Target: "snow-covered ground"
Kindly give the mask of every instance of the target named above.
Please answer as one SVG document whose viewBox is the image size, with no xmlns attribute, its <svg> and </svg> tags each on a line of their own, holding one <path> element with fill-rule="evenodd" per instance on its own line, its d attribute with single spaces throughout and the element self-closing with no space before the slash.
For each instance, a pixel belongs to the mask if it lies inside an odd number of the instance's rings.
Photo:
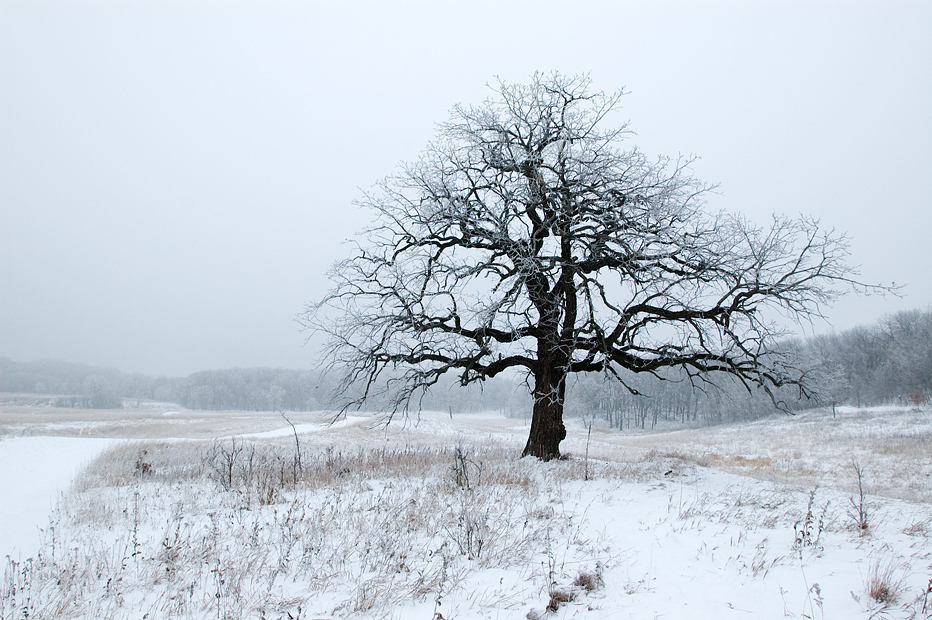
<svg viewBox="0 0 932 620">
<path fill-rule="evenodd" d="M 49 514 L 54 507 L 60 493 L 67 491 L 78 470 L 103 451 L 114 440 L 61 437 L 34 436 L 30 437 L 0 437 L 0 499 L 0 558 L 9 555 L 15 559 L 36 555 L 39 544 L 39 528 L 47 527 Z"/>
<path fill-rule="evenodd" d="M 821 411 L 712 428 L 623 433 L 571 421 L 564 449 L 572 456 L 554 464 L 516 459 L 528 431 L 527 422 L 494 414 L 456 415 L 426 413 L 382 427 L 377 417 L 359 414 L 328 425 L 324 414 L 288 414 L 299 434 L 301 461 L 296 458 L 293 428 L 275 413 L 124 412 L 0 411 L 0 445 L 2 554 L 12 553 L 0 589 L 0 618 L 427 618 L 911 618 L 932 619 L 932 411 L 904 408 Z M 58 501 L 58 494 L 91 455 L 102 454 Z M 865 496 L 861 497 L 854 463 L 858 464 Z"/>
</svg>

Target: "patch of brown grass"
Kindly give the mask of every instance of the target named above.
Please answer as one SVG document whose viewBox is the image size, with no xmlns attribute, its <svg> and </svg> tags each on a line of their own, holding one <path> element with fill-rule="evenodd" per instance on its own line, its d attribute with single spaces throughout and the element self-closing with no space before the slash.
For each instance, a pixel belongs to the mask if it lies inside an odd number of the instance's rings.
<svg viewBox="0 0 932 620">
<path fill-rule="evenodd" d="M 887 605 L 895 605 L 904 589 L 905 570 L 900 562 L 893 558 L 885 560 L 876 560 L 871 566 L 867 577 L 866 590 L 871 599 L 880 604 Z"/>
</svg>

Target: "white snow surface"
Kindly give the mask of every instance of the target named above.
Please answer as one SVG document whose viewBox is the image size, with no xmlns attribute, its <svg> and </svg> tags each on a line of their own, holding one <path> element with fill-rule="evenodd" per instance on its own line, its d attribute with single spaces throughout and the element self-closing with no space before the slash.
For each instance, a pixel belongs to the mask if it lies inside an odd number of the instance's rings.
<svg viewBox="0 0 932 620">
<path fill-rule="evenodd" d="M 264 432 L 237 435 L 247 439 L 266 439 L 287 437 L 291 437 L 296 433 L 300 435 L 303 434 L 320 432 L 339 429 L 371 421 L 371 418 L 356 416 L 348 416 L 330 423 L 314 423 L 298 424 L 293 427 L 289 426 Z"/>
<path fill-rule="evenodd" d="M 907 408 L 849 409 L 716 427 L 658 432 L 620 432 L 572 421 L 563 448 L 572 455 L 565 462 L 541 463 L 526 459 L 497 467 L 522 483 L 498 488 L 490 481 L 482 492 L 451 486 L 447 464 L 430 477 L 413 479 L 348 472 L 340 486 L 285 493 L 269 506 L 244 506 L 242 497 L 215 486 L 157 488 L 143 481 L 110 489 L 93 487 L 94 474 L 68 493 L 68 484 L 89 460 L 118 442 L 114 437 L 0 436 L 0 557 L 9 554 L 13 560 L 0 587 L 0 619 L 24 617 L 25 603 L 9 594 L 25 558 L 111 540 L 113 558 L 123 553 L 121 572 L 125 593 L 114 599 L 91 587 L 74 618 L 397 618 L 469 619 L 840 618 L 932 618 L 932 484 L 932 411 Z M 516 456 L 526 437 L 528 423 L 494 414 L 456 415 L 423 412 L 419 419 L 400 419 L 384 427 L 377 416 L 360 415 L 329 424 L 321 416 L 295 424 L 304 449 L 321 454 L 373 452 L 388 446 L 427 449 L 462 447 L 477 475 L 499 475 L 485 449 L 496 445 Z M 190 599 L 183 612 L 165 579 L 147 574 L 136 557 L 165 558 L 171 533 L 192 548 L 206 537 L 198 529 L 220 531 L 221 550 L 202 551 L 203 567 L 171 568 L 190 583 Z M 265 541 L 262 557 L 276 567 L 269 573 L 259 565 L 236 578 L 237 595 L 254 607 L 224 608 L 232 577 L 220 580 L 221 567 L 244 562 L 236 537 L 249 530 Z M 263 420 L 250 413 L 236 429 L 224 425 L 214 437 L 285 442 L 295 431 L 271 413 Z M 378 524 L 431 517 L 409 512 L 424 506 L 462 516 L 426 536 L 403 528 L 381 541 Z M 860 501 L 851 465 L 855 459 L 863 469 L 870 528 L 857 531 L 852 516 Z M 332 544 L 336 555 L 353 535 L 334 575 L 322 577 L 309 562 Z M 397 572 L 367 565 L 358 545 L 378 547 L 398 565 Z M 50 514 L 59 531 L 61 549 L 40 542 L 39 529 L 48 527 Z M 44 422 L 32 429 L 41 433 L 73 432 L 75 421 Z M 482 552 L 463 552 L 473 521 L 486 546 Z M 884 601 L 871 597 L 871 583 L 885 580 L 892 593 Z M 574 583 L 581 574 L 600 576 L 592 591 Z M 438 578 L 420 590 L 410 587 L 419 573 Z M 548 602 L 561 592 L 573 598 L 548 611 Z M 94 501 L 114 512 L 86 517 Z M 132 427 L 144 438 L 148 422 L 136 419 Z M 59 617 L 35 606 L 29 617 Z M 272 595 L 278 607 L 259 609 Z M 138 451 L 136 474 L 147 453 Z M 118 532 L 130 520 L 132 535 Z M 139 516 L 140 501 L 150 508 Z M 450 487 L 449 497 L 435 493 Z"/>
<path fill-rule="evenodd" d="M 40 539 L 39 529 L 47 526 L 49 515 L 59 494 L 67 490 L 78 470 L 98 455 L 115 441 L 111 439 L 34 436 L 0 438 L 0 499 L 0 558 L 9 555 L 15 559 L 33 556 L 38 551 Z"/>
</svg>

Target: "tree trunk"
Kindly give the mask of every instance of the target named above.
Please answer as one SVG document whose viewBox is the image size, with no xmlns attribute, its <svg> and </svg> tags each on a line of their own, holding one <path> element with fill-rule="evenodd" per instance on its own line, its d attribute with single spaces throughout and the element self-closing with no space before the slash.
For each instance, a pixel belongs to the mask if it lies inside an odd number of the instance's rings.
<svg viewBox="0 0 932 620">
<path fill-rule="evenodd" d="M 535 373 L 534 402 L 531 426 L 528 440 L 522 456 L 534 456 L 546 461 L 560 458 L 559 444 L 566 436 L 566 430 L 562 420 L 565 400 L 566 370 L 565 364 L 559 364 L 552 356 L 547 356 L 543 359 L 539 359 L 540 364 Z"/>
</svg>

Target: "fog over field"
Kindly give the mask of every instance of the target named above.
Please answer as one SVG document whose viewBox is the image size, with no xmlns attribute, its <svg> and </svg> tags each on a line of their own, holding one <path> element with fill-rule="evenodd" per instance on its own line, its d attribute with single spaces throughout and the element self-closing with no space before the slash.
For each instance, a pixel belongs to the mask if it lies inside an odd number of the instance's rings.
<svg viewBox="0 0 932 620">
<path fill-rule="evenodd" d="M 496 76 L 508 82 L 526 82 L 535 71 L 590 74 L 595 89 L 630 91 L 612 122 L 632 121 L 636 143 L 649 154 L 701 156 L 693 167 L 697 178 L 720 185 L 708 208 L 740 212 L 759 223 L 774 213 L 808 214 L 851 236 L 851 260 L 866 282 L 903 284 L 904 298 L 847 296 L 808 330 L 819 333 L 870 323 L 889 312 L 932 305 L 927 244 L 932 232 L 932 179 L 932 8 L 925 2 L 707 3 L 680 2 L 472 3 L 455 7 L 422 2 L 396 4 L 267 2 L 10 2 L 0 3 L 0 355 L 17 360 L 60 359 L 152 374 L 182 375 L 204 369 L 259 366 L 309 368 L 317 364 L 316 348 L 306 346 L 294 316 L 329 287 L 324 273 L 370 216 L 352 203 L 401 162 L 415 160 L 455 103 L 481 104 Z"/>
</svg>

